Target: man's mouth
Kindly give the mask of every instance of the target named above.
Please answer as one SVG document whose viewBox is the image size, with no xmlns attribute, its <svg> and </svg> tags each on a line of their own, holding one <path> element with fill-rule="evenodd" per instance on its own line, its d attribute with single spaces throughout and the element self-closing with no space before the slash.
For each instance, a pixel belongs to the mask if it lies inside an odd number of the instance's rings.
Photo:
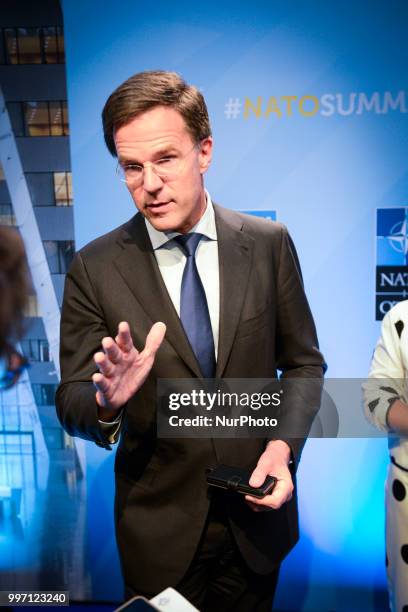
<svg viewBox="0 0 408 612">
<path fill-rule="evenodd" d="M 159 209 L 169 204 L 169 202 L 152 202 L 147 204 L 146 203 L 146 208 L 153 209 Z"/>
</svg>

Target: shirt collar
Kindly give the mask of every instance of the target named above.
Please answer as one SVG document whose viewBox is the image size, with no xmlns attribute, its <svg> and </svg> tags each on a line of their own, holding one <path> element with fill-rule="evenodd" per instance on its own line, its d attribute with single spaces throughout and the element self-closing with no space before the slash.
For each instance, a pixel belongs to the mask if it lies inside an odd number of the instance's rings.
<svg viewBox="0 0 408 612">
<path fill-rule="evenodd" d="M 195 232 L 203 234 L 208 240 L 217 240 L 216 228 L 214 210 L 210 195 L 206 189 L 205 192 L 207 205 L 204 213 L 195 226 L 191 229 L 189 233 Z M 147 230 L 154 250 L 158 249 L 181 233 L 171 231 L 165 232 L 161 232 L 154 228 L 150 222 L 145 217 L 144 219 Z"/>
</svg>

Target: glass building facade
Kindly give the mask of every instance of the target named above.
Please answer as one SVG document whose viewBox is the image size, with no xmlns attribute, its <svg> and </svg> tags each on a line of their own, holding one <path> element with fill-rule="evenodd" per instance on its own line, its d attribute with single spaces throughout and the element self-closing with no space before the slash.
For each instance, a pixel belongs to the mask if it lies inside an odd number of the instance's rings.
<svg viewBox="0 0 408 612">
<path fill-rule="evenodd" d="M 72 599 L 89 599 L 86 590 L 86 571 L 83 564 L 84 534 L 84 483 L 75 443 L 62 429 L 56 416 L 54 401 L 58 378 L 47 335 L 46 325 L 34 287 L 26 308 L 25 334 L 18 347 L 29 361 L 30 366 L 14 389 L 0 393 L 0 590 L 34 589 L 70 590 Z M 75 250 L 73 219 L 73 194 L 69 145 L 69 126 L 66 85 L 63 20 L 59 0 L 42 0 L 38 2 L 4 0 L 0 13 L 0 82 L 26 182 L 55 294 L 61 306 L 64 280 Z M 0 165 L 0 224 L 17 225 L 18 219 L 10 194 L 12 190 Z M 34 248 L 26 238 L 26 249 Z"/>
</svg>

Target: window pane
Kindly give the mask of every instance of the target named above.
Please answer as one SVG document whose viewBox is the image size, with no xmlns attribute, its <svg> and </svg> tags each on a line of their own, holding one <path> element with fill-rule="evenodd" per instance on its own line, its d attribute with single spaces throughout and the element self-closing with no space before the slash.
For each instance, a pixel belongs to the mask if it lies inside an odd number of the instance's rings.
<svg viewBox="0 0 408 612">
<path fill-rule="evenodd" d="M 53 384 L 47 384 L 33 383 L 32 388 L 33 393 L 37 406 L 52 405 L 54 404 L 55 396 L 57 385 Z"/>
<path fill-rule="evenodd" d="M 72 205 L 73 203 L 73 196 L 72 179 L 72 175 L 71 171 L 66 173 L 67 177 L 67 185 L 68 197 L 69 205 Z"/>
<path fill-rule="evenodd" d="M 5 40 L 4 31 L 2 30 L 0 30 L 0 64 L 5 64 L 6 62 L 6 58 L 4 42 Z"/>
<path fill-rule="evenodd" d="M 39 347 L 40 361 L 44 362 L 48 362 L 51 361 L 49 347 L 48 341 L 46 340 L 38 340 Z"/>
<path fill-rule="evenodd" d="M 25 123 L 26 135 L 31 136 L 50 136 L 49 121 L 48 106 L 47 102 L 25 102 Z"/>
<path fill-rule="evenodd" d="M 74 241 L 44 241 L 44 246 L 51 274 L 66 274 L 72 261 L 75 251 L 75 245 Z"/>
<path fill-rule="evenodd" d="M 46 399 L 47 405 L 53 405 L 55 401 L 55 396 L 57 388 L 57 384 L 42 384 L 43 388 L 45 387 L 46 388 L 42 391 Z"/>
<path fill-rule="evenodd" d="M 54 188 L 55 204 L 58 206 L 72 206 L 72 176 L 70 172 L 54 172 Z"/>
<path fill-rule="evenodd" d="M 64 39 L 63 30 L 61 27 L 57 27 L 57 41 L 59 57 L 59 63 L 65 63 L 65 50 Z"/>
<path fill-rule="evenodd" d="M 40 317 L 42 316 L 40 310 L 39 304 L 36 295 L 35 295 L 30 294 L 28 298 L 26 305 L 24 309 L 24 316 L 27 317 Z"/>
<path fill-rule="evenodd" d="M 30 386 L 32 386 L 32 391 L 34 396 L 35 402 L 37 405 L 37 406 L 41 405 L 41 385 L 37 383 L 34 383 Z"/>
<path fill-rule="evenodd" d="M 31 361 L 38 362 L 46 362 L 50 361 L 50 358 L 48 341 L 44 339 L 28 339 L 20 341 L 25 357 Z"/>
<path fill-rule="evenodd" d="M 63 124 L 64 135 L 69 135 L 69 128 L 68 111 L 67 104 L 64 100 L 64 102 L 62 102 Z"/>
<path fill-rule="evenodd" d="M 18 42 L 19 64 L 38 64 L 42 63 L 39 30 L 38 28 L 18 28 Z"/>
<path fill-rule="evenodd" d="M 21 340 L 21 345 L 24 356 L 31 361 L 39 361 L 38 348 L 38 343 L 34 340 L 23 340 L 22 342 Z"/>
<path fill-rule="evenodd" d="M 18 64 L 18 56 L 17 39 L 16 32 L 14 28 L 6 29 L 4 31 L 6 50 L 6 59 L 8 64 Z"/>
<path fill-rule="evenodd" d="M 30 350 L 30 341 L 28 340 L 21 340 L 20 345 L 21 343 L 22 352 L 26 358 L 29 358 Z"/>
<path fill-rule="evenodd" d="M 39 361 L 39 346 L 37 341 L 35 340 L 29 340 L 29 359 L 35 361 Z"/>
<path fill-rule="evenodd" d="M 26 178 L 32 202 L 34 206 L 55 206 L 54 196 L 53 173 L 26 173 Z"/>
<path fill-rule="evenodd" d="M 50 271 L 50 273 L 55 274 L 60 273 L 58 251 L 58 245 L 57 241 L 44 241 L 44 246 Z"/>
<path fill-rule="evenodd" d="M 58 206 L 64 206 L 68 205 L 68 196 L 67 189 L 66 172 L 54 172 L 54 190 L 55 204 Z"/>
<path fill-rule="evenodd" d="M 44 59 L 45 63 L 50 64 L 58 63 L 58 51 L 56 33 L 56 27 L 48 27 L 43 29 L 43 45 Z"/>
<path fill-rule="evenodd" d="M 11 103 L 7 103 L 7 108 L 9 113 L 10 121 L 12 126 L 13 132 L 16 137 L 24 136 L 25 134 L 23 116 L 22 104 L 19 102 L 13 102 Z"/>
<path fill-rule="evenodd" d="M 66 274 L 71 264 L 75 251 L 75 245 L 74 241 L 59 241 L 60 263 L 60 269 L 62 274 Z"/>
<path fill-rule="evenodd" d="M 64 449 L 63 440 L 63 430 L 58 427 L 43 427 L 42 429 L 47 448 L 47 449 L 52 450 Z"/>
<path fill-rule="evenodd" d="M 62 120 L 62 111 L 60 102 L 49 102 L 50 110 L 50 116 L 51 136 L 59 136 L 63 135 Z"/>
<path fill-rule="evenodd" d="M 16 221 L 15 217 L 13 213 L 12 206 L 9 204 L 0 204 L 0 224 L 3 225 L 15 225 Z"/>
</svg>

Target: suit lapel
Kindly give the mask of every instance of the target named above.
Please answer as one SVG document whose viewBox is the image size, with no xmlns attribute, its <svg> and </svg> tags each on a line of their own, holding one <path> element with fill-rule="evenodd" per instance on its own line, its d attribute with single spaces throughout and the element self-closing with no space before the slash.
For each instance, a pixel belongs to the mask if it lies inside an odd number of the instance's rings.
<svg viewBox="0 0 408 612">
<path fill-rule="evenodd" d="M 190 346 L 179 318 L 163 281 L 144 222 L 143 216 L 139 213 L 125 226 L 119 243 L 123 250 L 114 263 L 137 300 L 153 323 L 159 321 L 165 322 L 167 329 L 165 339 L 172 345 L 174 349 L 196 376 L 200 376 L 200 369 L 194 354 Z"/>
<path fill-rule="evenodd" d="M 237 329 L 250 275 L 253 247 L 253 240 L 242 231 L 242 222 L 234 213 L 214 205 L 216 222 L 219 259 L 220 289 L 220 316 L 218 354 L 216 373 L 216 377 L 222 377 L 230 354 Z"/>
<path fill-rule="evenodd" d="M 166 339 L 196 376 L 201 376 L 200 369 L 160 273 L 142 215 L 139 213 L 125 226 L 119 243 L 123 250 L 113 263 L 152 322 L 161 321 L 167 325 Z M 232 212 L 214 205 L 217 230 L 220 284 L 220 313 L 218 354 L 216 372 L 217 378 L 222 376 L 230 354 L 237 329 L 249 278 L 252 260 L 253 240 L 242 231 L 242 221 Z"/>
</svg>

